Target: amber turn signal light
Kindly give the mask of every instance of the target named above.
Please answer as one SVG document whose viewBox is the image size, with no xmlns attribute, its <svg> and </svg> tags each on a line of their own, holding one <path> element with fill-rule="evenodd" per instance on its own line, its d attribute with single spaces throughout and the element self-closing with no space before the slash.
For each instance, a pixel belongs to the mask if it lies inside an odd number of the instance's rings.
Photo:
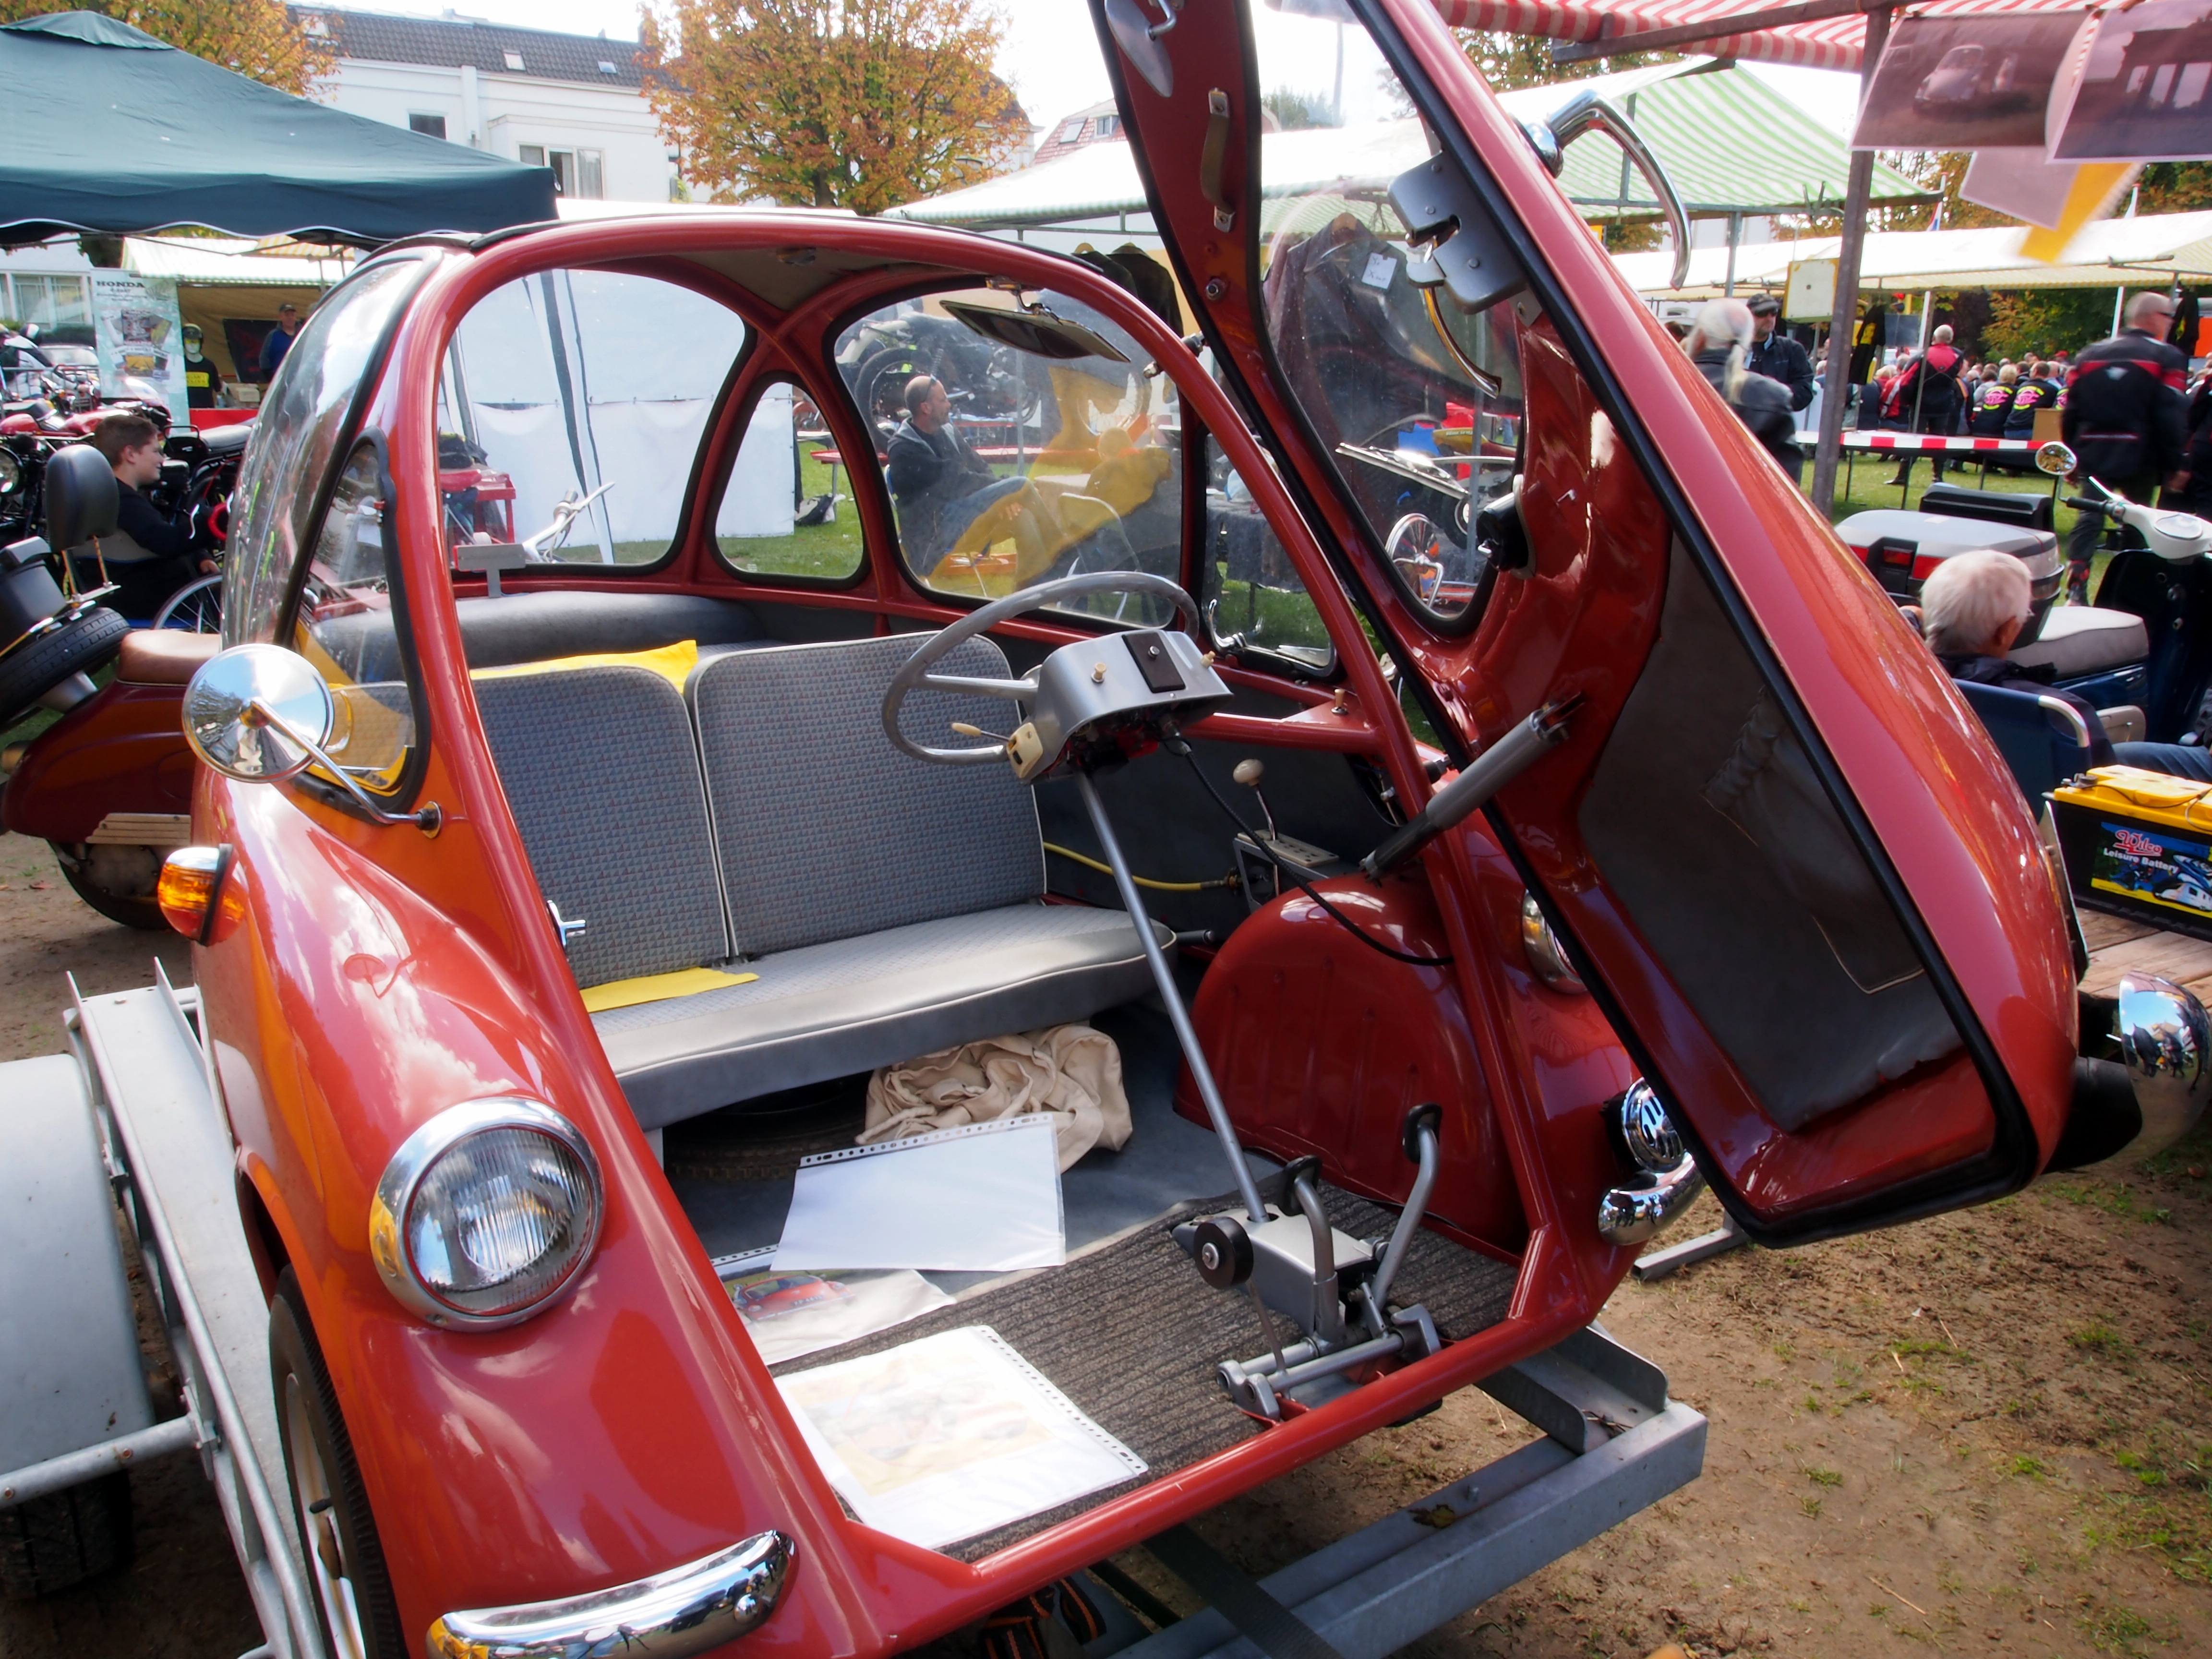
<svg viewBox="0 0 2212 1659">
<path fill-rule="evenodd" d="M 228 861 L 228 848 L 187 845 L 171 853 L 164 862 L 157 884 L 156 900 L 162 915 L 175 932 L 196 942 L 205 942 Z"/>
</svg>

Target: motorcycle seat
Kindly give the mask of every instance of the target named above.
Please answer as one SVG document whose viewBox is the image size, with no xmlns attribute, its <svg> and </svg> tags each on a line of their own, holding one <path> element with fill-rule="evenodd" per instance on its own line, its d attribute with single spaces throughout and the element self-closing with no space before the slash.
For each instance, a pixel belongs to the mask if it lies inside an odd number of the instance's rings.
<svg viewBox="0 0 2212 1659">
<path fill-rule="evenodd" d="M 221 648 L 221 635 L 210 633 L 190 633 L 173 629 L 133 629 L 124 636 L 118 660 L 117 678 L 130 684 L 185 686 L 197 671 Z"/>
<path fill-rule="evenodd" d="M 2142 620 L 2133 612 L 2071 605 L 2053 607 L 2046 614 L 2039 637 L 2032 643 L 2017 646 L 2008 654 L 2011 659 L 2028 665 L 2048 665 L 2060 680 L 2142 662 L 2148 655 L 2148 634 Z"/>
</svg>

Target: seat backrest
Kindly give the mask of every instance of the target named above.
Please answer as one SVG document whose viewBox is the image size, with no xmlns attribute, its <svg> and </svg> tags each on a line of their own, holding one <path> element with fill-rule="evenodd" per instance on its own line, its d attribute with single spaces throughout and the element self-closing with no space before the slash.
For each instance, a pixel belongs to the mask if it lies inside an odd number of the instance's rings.
<svg viewBox="0 0 2212 1659">
<path fill-rule="evenodd" d="M 2091 763 L 2090 737 L 2078 711 L 2057 698 L 1971 682 L 1954 682 L 1990 733 L 2033 806 L 2061 782 L 2084 771 Z"/>
<path fill-rule="evenodd" d="M 921 644 L 921 635 L 907 635 L 739 652 L 703 662 L 690 682 L 735 945 L 741 954 L 757 955 L 1019 902 L 1044 892 L 1042 839 L 1033 797 L 1004 764 L 955 767 L 918 761 L 892 748 L 882 730 L 880 708 L 889 681 Z M 906 704 L 905 729 L 924 744 L 959 747 L 951 720 L 1003 732 L 1014 704 L 919 691 Z M 939 665 L 945 674 L 1006 678 L 1011 672 L 998 647 L 981 638 L 967 642 Z"/>
<path fill-rule="evenodd" d="M 541 890 L 565 919 L 587 924 L 568 946 L 569 963 L 580 987 L 705 965 L 731 955 L 693 730 L 683 698 L 667 678 L 643 668 L 620 665 L 544 672 L 473 682 L 483 729 Z"/>
</svg>

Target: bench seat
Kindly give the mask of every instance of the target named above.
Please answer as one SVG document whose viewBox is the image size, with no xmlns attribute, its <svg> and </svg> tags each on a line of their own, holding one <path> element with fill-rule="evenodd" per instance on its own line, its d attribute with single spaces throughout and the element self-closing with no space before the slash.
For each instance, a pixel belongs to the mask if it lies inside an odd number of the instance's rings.
<svg viewBox="0 0 2212 1659">
<path fill-rule="evenodd" d="M 580 988 L 708 967 L 758 975 L 749 982 L 597 1012 L 593 1025 L 640 1124 L 651 1130 L 746 1100 L 872 1069 L 963 1042 L 1080 1019 L 1146 994 L 1152 983 L 1136 925 L 1124 911 L 1044 902 L 1043 848 L 1034 796 L 1003 765 L 941 767 L 892 748 L 879 723 L 884 688 L 921 642 L 911 634 L 817 645 L 705 652 L 681 695 L 660 673 L 620 663 L 473 681 L 482 725 L 541 890 L 566 921 L 585 924 L 567 949 Z M 935 738 L 955 720 L 989 727 L 1006 706 L 975 696 L 922 693 L 909 701 L 908 730 Z M 995 645 L 975 639 L 946 659 L 945 672 L 1000 679 L 1010 672 Z"/>
<path fill-rule="evenodd" d="M 1135 927 L 1126 913 L 1081 906 L 1030 903 L 915 924 L 757 957 L 742 965 L 757 981 L 678 999 L 610 1010 L 592 1018 L 640 1125 L 652 1130 L 696 1114 L 702 1101 L 734 1102 L 915 1058 L 961 1042 L 1073 1021 L 1142 995 L 1152 987 Z M 1172 946 L 1172 933 L 1154 923 L 1163 946 Z"/>
</svg>

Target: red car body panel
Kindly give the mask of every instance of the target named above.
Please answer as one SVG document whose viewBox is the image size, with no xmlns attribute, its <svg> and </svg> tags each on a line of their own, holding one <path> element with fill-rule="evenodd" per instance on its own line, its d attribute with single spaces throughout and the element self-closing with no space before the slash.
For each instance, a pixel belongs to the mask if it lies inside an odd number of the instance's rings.
<svg viewBox="0 0 2212 1659">
<path fill-rule="evenodd" d="M 798 1540 L 790 1587 L 748 1650 L 872 1656 L 942 1634 L 1556 1342 L 1594 1317 L 1632 1255 L 1596 1237 L 1598 1196 L 1621 1178 L 1602 1113 L 1635 1073 L 1597 1001 L 1547 988 L 1527 965 L 1519 930 L 1524 881 L 1540 886 L 1735 1189 L 1759 1214 L 1783 1218 L 1965 1162 L 1990 1143 L 1994 1119 L 1966 1056 L 1793 1135 L 1775 1129 L 1607 893 L 1573 826 L 1589 772 L 1656 634 L 1673 542 L 1686 520 L 1709 540 L 1917 908 L 2048 1155 L 2063 1115 L 2074 1044 L 2071 964 L 2041 853 L 2010 778 L 1894 611 L 1650 320 L 1425 4 L 1387 0 L 1399 33 L 1563 286 L 1632 416 L 1594 388 L 1587 355 L 1547 319 L 1522 330 L 1530 441 L 1525 512 L 1538 562 L 1470 633 L 1438 634 L 1401 597 L 1273 378 L 1249 236 L 1206 235 L 1213 209 L 1194 165 L 1154 169 L 1164 226 L 1286 471 L 1282 476 L 1221 386 L 1193 374 L 1181 392 L 1268 518 L 1342 657 L 1342 682 L 1323 688 L 1228 666 L 1227 678 L 1305 705 L 1285 720 L 1216 714 L 1193 735 L 1365 757 L 1409 805 L 1430 795 L 1424 755 L 1363 632 L 1355 590 L 1406 672 L 1425 682 L 1464 751 L 1568 691 L 1583 697 L 1566 744 L 1507 788 L 1493 823 L 1470 820 L 1382 884 L 1333 884 L 1379 936 L 1449 967 L 1393 963 L 1316 920 L 1302 896 L 1267 906 L 1221 947 L 1195 1012 L 1240 1128 L 1266 1151 L 1321 1153 L 1334 1181 L 1388 1201 L 1407 1188 L 1396 1121 L 1413 1099 L 1444 1097 L 1452 1115 L 1435 1214 L 1443 1232 L 1521 1266 L 1509 1316 L 1497 1326 L 969 1565 L 848 1521 L 811 1456 L 624 1101 L 554 933 L 481 729 L 451 596 L 483 591 L 448 568 L 437 480 L 437 375 L 459 319 L 501 284 L 554 265 L 601 265 L 689 283 L 732 305 L 757 332 L 696 471 L 703 498 L 743 437 L 751 390 L 775 375 L 836 389 L 830 349 L 842 317 L 930 277 L 981 272 L 1075 292 L 1166 365 L 1191 361 L 1171 330 L 1121 289 L 1030 249 L 908 225 L 756 212 L 572 224 L 446 253 L 409 306 L 367 417 L 386 441 L 393 488 L 382 520 L 398 551 L 422 685 L 422 800 L 441 806 L 438 833 L 374 826 L 306 787 L 236 784 L 203 771 L 192 800 L 196 840 L 231 845 L 239 916 L 194 957 L 258 1247 L 296 1272 L 356 1448 L 410 1641 L 449 1610 L 565 1596 L 653 1574 L 773 1526 Z M 606 1176 L 605 1230 L 570 1293 L 521 1325 L 490 1333 L 429 1328 L 386 1291 L 366 1246 L 370 1197 L 392 1153 L 416 1127 L 459 1101 L 517 1091 L 551 1103 L 592 1143 Z M 686 543 L 663 568 L 607 589 L 685 592 L 865 614 L 876 630 L 959 614 L 905 574 L 884 491 L 854 488 L 869 562 L 854 586 L 826 592 L 744 580 L 713 553 L 713 499 L 695 500 Z M 897 268 L 847 278 L 783 313 L 679 255 L 822 245 Z M 1124 100 L 1146 155 L 1202 153 L 1207 101 L 1160 100 L 1136 82 Z M 1236 11 L 1189 7 L 1164 40 L 1186 65 L 1243 61 Z M 1225 73 L 1236 115 L 1221 183 L 1242 200 L 1257 135 L 1245 80 Z M 874 442 L 847 399 L 818 398 L 834 443 L 858 455 Z M 154 720 L 155 701 L 109 694 L 82 722 Z M 1079 632 L 1031 617 L 1006 633 L 1058 643 Z"/>
</svg>

